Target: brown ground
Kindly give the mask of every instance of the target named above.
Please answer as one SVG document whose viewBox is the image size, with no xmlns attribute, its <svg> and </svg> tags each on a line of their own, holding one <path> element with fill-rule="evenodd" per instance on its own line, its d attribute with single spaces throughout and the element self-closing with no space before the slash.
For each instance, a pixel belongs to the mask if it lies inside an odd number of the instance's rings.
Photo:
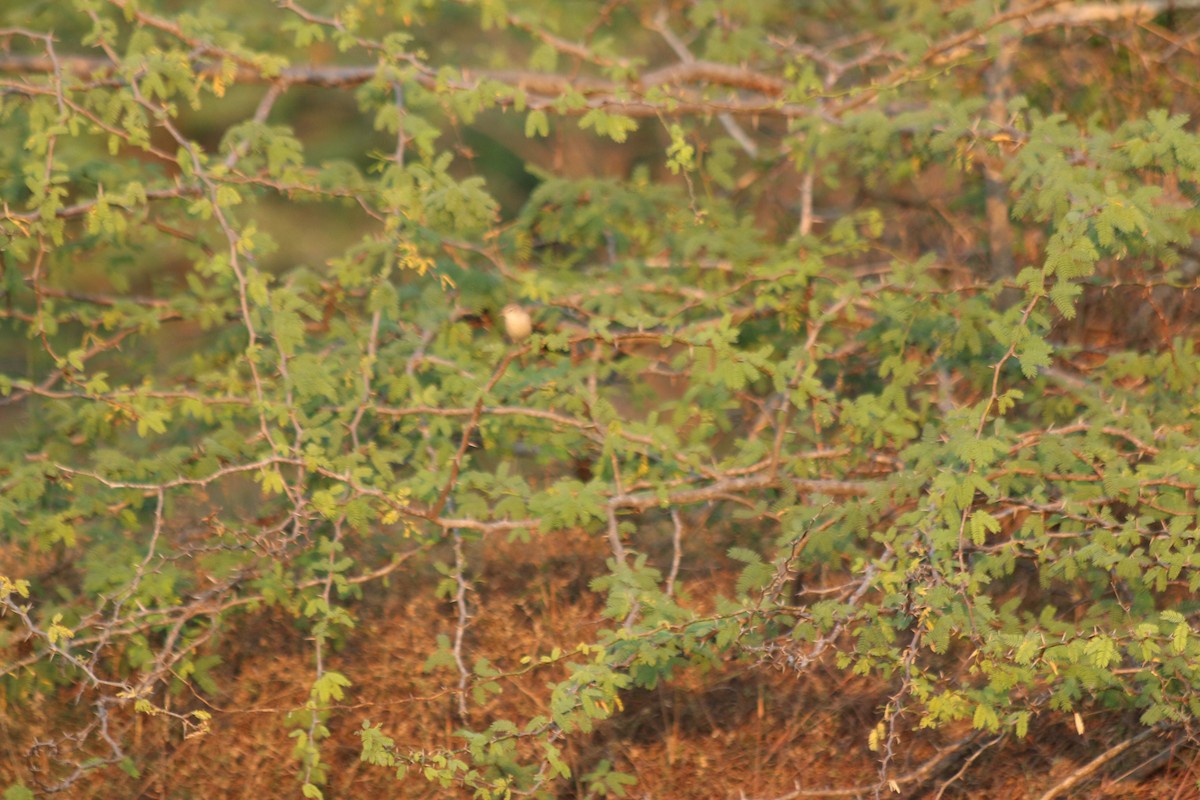
<svg viewBox="0 0 1200 800">
<path fill-rule="evenodd" d="M 574 734 L 563 745 L 577 778 L 605 759 L 639 779 L 629 797 L 691 799 L 732 798 L 871 797 L 878 779 L 879 755 L 868 750 L 867 739 L 887 693 L 828 664 L 801 676 L 751 661 L 722 664 L 715 672 L 685 671 L 654 690 L 627 691 L 622 712 L 589 735 Z M 184 692 L 172 700 L 175 710 L 207 708 L 215 715 L 211 733 L 181 741 L 175 729 L 145 715 L 121 722 L 142 770 L 136 779 L 113 767 L 101 770 L 60 796 L 86 798 L 295 798 L 300 794 L 285 715 L 303 703 L 313 678 L 311 645 L 286 613 L 266 611 L 243 619 L 237 631 L 224 639 L 223 650 L 235 653 L 214 675 L 223 691 L 214 698 Z M 880 796 L 916 798 L 1199 798 L 1196 748 L 1149 735 L 1085 777 L 1078 774 L 1088 763 L 1142 731 L 1134 720 L 1087 714 L 1082 737 L 1070 717 L 1042 715 L 1024 742 L 972 736 L 970 728 L 909 732 L 902 738 L 890 773 L 902 790 Z M 462 726 L 450 691 L 458 679 L 453 669 L 427 673 L 421 668 L 439 633 L 453 633 L 453 606 L 434 598 L 425 581 L 401 577 L 371 590 L 357 607 L 358 629 L 327 664 L 354 681 L 344 702 L 333 714 L 321 755 L 331 766 L 326 798 L 423 798 L 469 796 L 410 777 L 397 782 L 388 769 L 360 763 L 357 731 L 367 718 L 405 747 L 458 747 L 453 731 Z M 596 595 L 586 589 L 588 579 L 604 570 L 600 543 L 547 537 L 532 543 L 495 543 L 485 563 L 479 550 L 472 554 L 478 571 L 468 647 L 471 658 L 486 655 L 501 669 L 518 668 L 518 658 L 585 641 L 603 623 Z M 545 671 L 505 683 L 503 694 L 469 710 L 468 724 L 481 728 L 496 716 L 522 720 L 546 710 L 546 683 L 557 676 Z M 34 710 L 9 708 L 0 726 L 0 780 L 11 769 L 26 775 L 28 746 L 54 724 Z M 694 570 L 686 578 L 692 595 L 727 587 L 733 576 Z M 557 786 L 559 798 L 587 798 L 586 786 L 573 780 Z"/>
</svg>

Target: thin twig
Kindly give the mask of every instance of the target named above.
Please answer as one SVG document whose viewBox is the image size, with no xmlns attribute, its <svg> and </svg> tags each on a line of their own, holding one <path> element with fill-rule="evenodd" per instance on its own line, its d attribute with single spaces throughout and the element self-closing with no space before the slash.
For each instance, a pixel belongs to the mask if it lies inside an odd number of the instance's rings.
<svg viewBox="0 0 1200 800">
<path fill-rule="evenodd" d="M 654 17 L 650 27 L 662 37 L 676 54 L 682 64 L 686 65 L 695 64 L 696 60 L 688 47 L 671 29 L 667 21 L 667 11 L 663 7 Z M 751 158 L 758 158 L 758 146 L 729 112 L 722 112 L 717 114 L 717 119 L 729 134 Z"/>
<path fill-rule="evenodd" d="M 467 667 L 463 656 L 465 635 L 470 619 L 467 595 L 469 588 L 465 578 L 466 560 L 463 548 L 463 535 L 456 529 L 453 533 L 455 563 L 453 576 L 455 583 L 455 605 L 457 613 L 453 649 L 454 660 L 459 673 L 457 700 L 458 713 L 461 719 L 467 719 L 466 690 L 472 674 Z"/>
<path fill-rule="evenodd" d="M 670 514 L 673 526 L 673 533 L 672 537 L 673 553 L 672 562 L 665 586 L 665 594 L 669 597 L 674 595 L 675 584 L 679 571 L 682 558 L 682 550 L 683 526 L 681 516 L 677 508 L 671 507 Z"/>
<path fill-rule="evenodd" d="M 1092 760 L 1073 771 L 1064 778 L 1043 793 L 1037 800 L 1051 800 L 1064 795 L 1098 771 L 1111 761 L 1132 747 L 1136 745 L 1158 732 L 1158 727 L 1151 727 L 1137 735 L 1121 742 L 1109 748 Z"/>
</svg>

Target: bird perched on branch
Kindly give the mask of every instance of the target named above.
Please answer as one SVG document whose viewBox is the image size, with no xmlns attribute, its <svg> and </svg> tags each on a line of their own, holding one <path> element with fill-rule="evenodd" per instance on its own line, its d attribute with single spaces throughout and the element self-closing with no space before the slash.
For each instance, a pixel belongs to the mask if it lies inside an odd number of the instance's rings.
<svg viewBox="0 0 1200 800">
<path fill-rule="evenodd" d="M 502 314 L 506 333 L 514 342 L 522 340 L 531 335 L 533 329 L 532 318 L 528 311 L 516 304 L 508 304 L 502 310 Z"/>
</svg>

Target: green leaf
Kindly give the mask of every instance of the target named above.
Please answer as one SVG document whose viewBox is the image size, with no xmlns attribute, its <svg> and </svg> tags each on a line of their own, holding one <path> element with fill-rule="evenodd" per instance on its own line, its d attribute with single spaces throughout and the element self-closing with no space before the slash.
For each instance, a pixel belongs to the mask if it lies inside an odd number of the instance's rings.
<svg viewBox="0 0 1200 800">
<path fill-rule="evenodd" d="M 330 670 L 323 673 L 314 683 L 312 689 L 312 696 L 321 704 L 340 701 L 344 698 L 344 688 L 351 685 L 350 680 L 340 673 Z"/>
<path fill-rule="evenodd" d="M 524 132 L 527 138 L 532 138 L 535 136 L 545 137 L 549 135 L 549 121 L 545 112 L 539 109 L 529 110 L 526 116 Z"/>
<path fill-rule="evenodd" d="M 1017 348 L 1015 354 L 1020 363 L 1022 371 L 1027 378 L 1032 378 L 1037 375 L 1039 368 L 1050 366 L 1053 347 L 1043 338 L 1036 335 L 1029 335 Z"/>
</svg>

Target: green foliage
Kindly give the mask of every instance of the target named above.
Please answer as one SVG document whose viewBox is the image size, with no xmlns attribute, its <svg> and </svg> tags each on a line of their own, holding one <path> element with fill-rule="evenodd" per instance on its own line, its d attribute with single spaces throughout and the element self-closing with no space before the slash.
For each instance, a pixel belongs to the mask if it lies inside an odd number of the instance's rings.
<svg viewBox="0 0 1200 800">
<path fill-rule="evenodd" d="M 656 3 L 602 14 L 538 2 L 286 3 L 245 14 L 234 3 L 84 2 L 2 12 L 0 100 L 0 426 L 1 699 L 16 716 L 49 701 L 65 758 L 48 773 L 13 776 L 6 799 L 65 789 L 94 772 L 140 774 L 130 719 L 154 719 L 176 738 L 208 734 L 210 717 L 171 698 L 219 700 L 237 626 L 267 611 L 287 615 L 312 662 L 306 691 L 284 715 L 301 797 L 332 796 L 339 777 L 327 741 L 346 719 L 360 724 L 361 761 L 466 797 L 552 796 L 569 780 L 582 797 L 626 797 L 635 778 L 611 759 L 582 760 L 570 745 L 615 722 L 630 695 L 730 661 L 803 672 L 823 663 L 881 681 L 889 698 L 864 740 L 883 756 L 878 784 L 885 787 L 901 718 L 915 730 L 956 725 L 1023 738 L 1040 714 L 1129 711 L 1145 726 L 1194 726 L 1200 707 L 1195 491 L 1199 486 L 1194 303 L 1200 140 L 1186 114 L 1058 98 L 1031 64 L 1008 65 L 1007 88 L 980 97 L 981 71 L 1003 67 L 1000 50 L 1076 46 L 1069 12 L 1052 34 L 991 4 L 900 3 L 882 16 L 874 3 L 697 2 L 658 16 Z M 606 625 L 540 653 L 479 653 L 467 632 L 479 572 L 498 540 L 604 539 L 609 557 L 586 581 Z M 372 587 L 397 579 L 456 610 L 421 658 L 456 703 L 455 744 L 399 739 L 354 704 L 364 682 L 338 659 L 367 636 Z M 499 713 L 514 678 L 532 675 L 545 685 L 544 709 Z M 533 312 L 532 335 L 506 337 L 503 307 L 515 301 Z M 335 124 L 304 116 L 319 87 Z M 481 55 L 465 60 L 454 41 L 467 30 Z M 713 558 L 729 593 L 700 578 Z M 494 155 L 476 160 L 469 133 Z"/>
</svg>

